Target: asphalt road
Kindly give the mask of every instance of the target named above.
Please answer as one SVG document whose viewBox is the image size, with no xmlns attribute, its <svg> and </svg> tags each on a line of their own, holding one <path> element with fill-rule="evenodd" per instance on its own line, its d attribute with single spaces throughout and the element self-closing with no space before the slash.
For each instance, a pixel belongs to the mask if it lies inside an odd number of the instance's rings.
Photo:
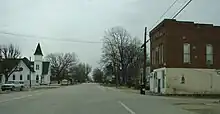
<svg viewBox="0 0 220 114">
<path fill-rule="evenodd" d="M 156 97 L 152 96 L 133 94 L 135 93 L 129 93 L 121 92 L 115 89 L 111 89 L 100 86 L 97 84 L 81 84 L 79 85 L 71 86 L 54 89 L 46 90 L 42 90 L 31 92 L 19 92 L 7 94 L 0 94 L 0 114 L 192 114 L 192 113 L 181 109 L 161 100 Z"/>
</svg>

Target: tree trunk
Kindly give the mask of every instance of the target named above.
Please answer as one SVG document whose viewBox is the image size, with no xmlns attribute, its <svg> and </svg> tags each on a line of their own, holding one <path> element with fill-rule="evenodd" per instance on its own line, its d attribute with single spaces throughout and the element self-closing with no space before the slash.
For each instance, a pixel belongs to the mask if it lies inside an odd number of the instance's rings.
<svg viewBox="0 0 220 114">
<path fill-rule="evenodd" d="M 126 85 L 127 81 L 126 76 L 126 69 L 124 64 L 122 64 L 122 70 L 120 71 L 121 73 L 123 84 L 124 85 Z"/>
<path fill-rule="evenodd" d="M 5 83 L 8 81 L 9 77 L 10 76 L 4 75 L 5 77 Z"/>
</svg>

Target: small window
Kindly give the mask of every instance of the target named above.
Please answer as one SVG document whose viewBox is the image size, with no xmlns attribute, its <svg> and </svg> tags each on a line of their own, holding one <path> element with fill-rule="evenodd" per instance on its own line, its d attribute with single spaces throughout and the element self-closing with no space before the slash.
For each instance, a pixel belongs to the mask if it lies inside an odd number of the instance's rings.
<svg viewBox="0 0 220 114">
<path fill-rule="evenodd" d="M 161 54 L 160 49 L 161 51 L 160 47 L 161 47 L 159 44 L 158 53 L 158 63 L 161 64 Z"/>
<path fill-rule="evenodd" d="M 39 65 L 37 63 L 36 68 L 36 70 L 39 70 Z"/>
<path fill-rule="evenodd" d="M 155 50 L 155 48 L 153 51 L 153 63 L 155 66 L 156 57 L 155 53 L 156 55 Z"/>
<path fill-rule="evenodd" d="M 156 64 L 159 64 L 159 47 L 156 47 Z"/>
<path fill-rule="evenodd" d="M 13 75 L 13 80 L 15 80 L 15 75 Z"/>
<path fill-rule="evenodd" d="M 181 78 L 181 84 L 185 84 L 185 79 L 184 74 Z"/>
<path fill-rule="evenodd" d="M 184 43 L 183 48 L 183 60 L 184 58 L 183 62 L 186 63 L 190 63 L 190 44 L 188 43 Z"/>
<path fill-rule="evenodd" d="M 162 70 L 162 88 L 166 87 L 165 86 L 165 72 L 166 71 Z"/>
<path fill-rule="evenodd" d="M 152 65 L 154 65 L 154 58 L 155 60 L 154 56 L 155 58 L 154 53 L 154 49 L 152 49 L 152 55 L 151 60 L 152 58 L 151 62 L 152 60 Z"/>
<path fill-rule="evenodd" d="M 161 62 L 163 65 L 164 61 L 164 48 L 163 50 L 164 47 L 162 43 L 161 48 Z"/>
<path fill-rule="evenodd" d="M 20 76 L 20 80 L 23 80 L 23 76 L 21 74 Z"/>
</svg>

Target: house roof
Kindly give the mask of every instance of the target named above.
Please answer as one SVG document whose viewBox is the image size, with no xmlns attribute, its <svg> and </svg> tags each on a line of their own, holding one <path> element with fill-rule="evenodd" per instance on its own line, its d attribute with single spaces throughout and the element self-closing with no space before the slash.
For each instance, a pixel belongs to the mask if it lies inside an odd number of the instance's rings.
<svg viewBox="0 0 220 114">
<path fill-rule="evenodd" d="M 34 55 L 39 55 L 43 56 L 42 50 L 41 49 L 40 44 L 39 42 L 35 51 Z"/>
<path fill-rule="evenodd" d="M 22 60 L 29 69 L 31 69 L 32 72 L 34 72 L 34 68 L 35 67 L 31 67 L 32 64 L 34 66 L 34 62 L 29 61 L 25 56 Z"/>
<path fill-rule="evenodd" d="M 11 71 L 17 64 L 18 66 L 18 64 L 20 61 L 20 59 L 2 59 L 4 60 L 0 61 L 1 69 L 1 73 L 5 72 L 2 70 L 6 69 L 5 70 L 7 69 L 9 71 Z"/>
<path fill-rule="evenodd" d="M 42 75 L 48 74 L 49 68 L 49 66 L 50 62 L 43 62 L 42 66 L 43 64 L 42 71 Z"/>
<path fill-rule="evenodd" d="M 26 66 L 30 69 L 31 69 L 32 72 L 34 72 L 34 68 L 31 68 L 31 65 L 35 64 L 34 63 L 29 61 L 25 56 L 24 58 L 18 59 L 4 59 L 1 61 L 0 62 L 0 69 L 1 67 L 0 72 L 3 73 L 3 69 L 8 69 L 10 72 L 14 67 L 15 69 L 16 65 L 18 65 L 20 61 L 23 61 Z"/>
</svg>

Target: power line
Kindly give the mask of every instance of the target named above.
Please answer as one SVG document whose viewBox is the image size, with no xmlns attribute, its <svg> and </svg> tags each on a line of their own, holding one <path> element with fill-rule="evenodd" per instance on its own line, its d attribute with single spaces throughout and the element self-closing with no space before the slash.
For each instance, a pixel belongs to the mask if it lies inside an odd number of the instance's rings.
<svg viewBox="0 0 220 114">
<path fill-rule="evenodd" d="M 53 40 L 54 42 L 54 40 L 59 41 L 67 42 L 82 43 L 92 43 L 90 44 L 95 43 L 101 43 L 103 42 L 93 41 L 85 41 L 79 40 L 67 39 L 63 39 L 51 37 L 46 37 L 38 36 L 30 35 L 20 34 L 8 32 L 2 31 L 0 31 L 0 34 L 9 35 L 23 37 L 31 39 L 38 39 L 39 41 L 39 37 L 41 39 L 49 40 Z"/>
<path fill-rule="evenodd" d="M 172 19 L 176 18 L 188 5 L 193 1 L 191 0 L 190 0 L 177 12 L 172 18 Z"/>
<path fill-rule="evenodd" d="M 166 14 L 178 1 L 179 0 L 175 0 L 167 9 L 159 18 L 156 22 L 149 30 L 152 30 L 155 25 L 156 27 L 156 25 Z M 144 44 L 150 41 L 150 37 L 148 40 L 144 42 Z M 149 35 L 148 33 L 147 35 Z"/>
<path fill-rule="evenodd" d="M 153 29 L 154 26 L 163 18 L 166 14 L 178 1 L 179 0 L 175 0 L 167 9 L 160 17 L 156 22 L 150 29 L 150 30 Z"/>
</svg>

